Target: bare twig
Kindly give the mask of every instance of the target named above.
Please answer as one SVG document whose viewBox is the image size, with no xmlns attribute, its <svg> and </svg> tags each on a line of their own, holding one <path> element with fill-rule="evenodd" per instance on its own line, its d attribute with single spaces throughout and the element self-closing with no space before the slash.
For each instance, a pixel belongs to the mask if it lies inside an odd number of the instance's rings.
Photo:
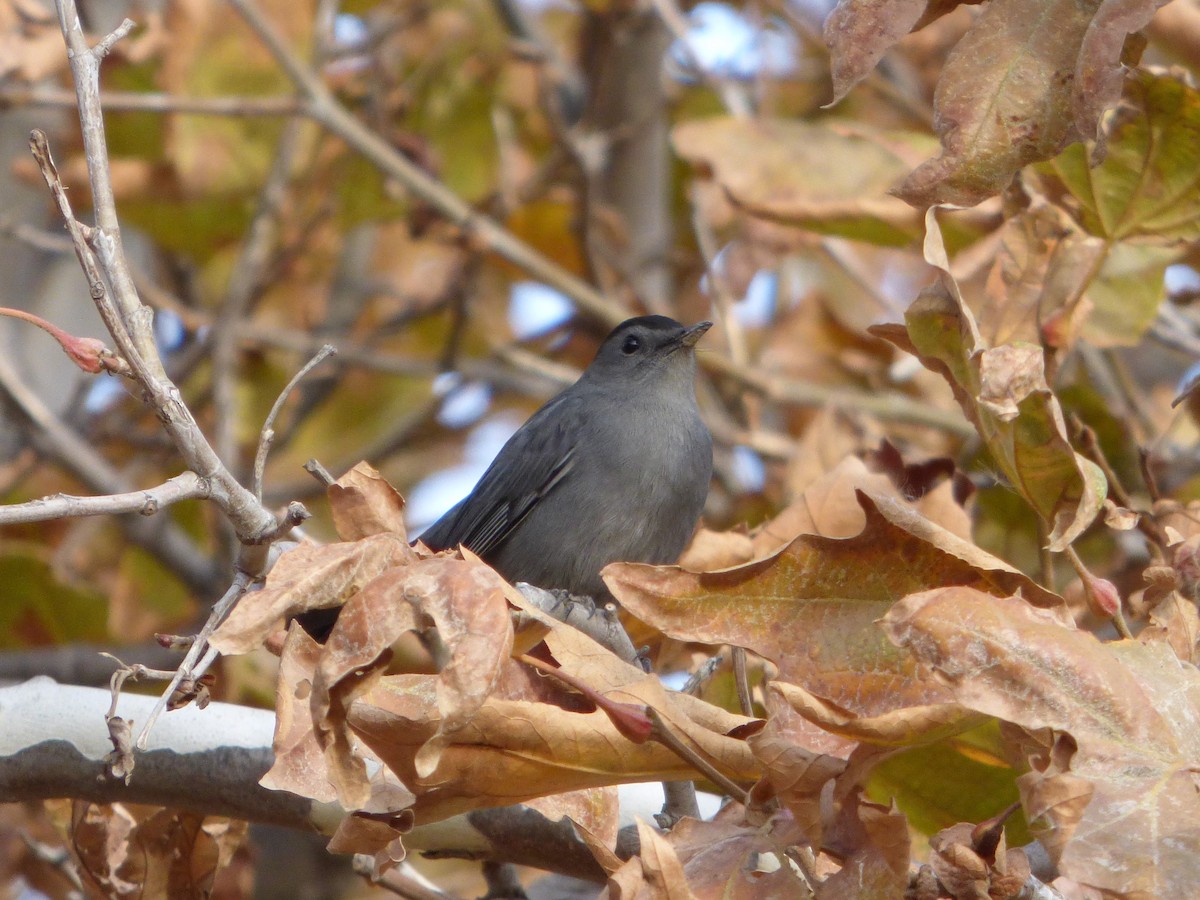
<svg viewBox="0 0 1200 900">
<path fill-rule="evenodd" d="M 336 348 L 329 344 L 325 344 L 312 359 L 297 372 L 280 393 L 268 414 L 261 430 L 254 463 L 253 486 L 256 498 L 262 502 L 263 478 L 267 455 L 274 436 L 274 423 L 285 401 L 303 378 L 314 368 L 330 356 L 336 353 Z"/>
<path fill-rule="evenodd" d="M 152 488 L 116 494 L 86 497 L 58 494 L 21 504 L 0 507 L 0 526 L 87 516 L 135 513 L 145 516 L 151 516 L 168 506 L 184 500 L 209 497 L 208 485 L 193 472 L 188 471 Z"/>
<path fill-rule="evenodd" d="M 407 863 L 402 863 L 399 868 L 390 870 L 377 877 L 374 876 L 375 861 L 373 856 L 366 854 L 355 854 L 353 861 L 354 872 L 378 887 L 407 900 L 455 900 L 455 896 L 430 887 L 423 883 Z"/>
<path fill-rule="evenodd" d="M 166 707 L 173 693 L 185 679 L 194 679 L 196 665 L 205 654 L 209 653 L 208 639 L 251 584 L 252 578 L 240 570 L 225 594 L 214 606 L 206 623 L 185 656 L 184 660 L 173 674 L 167 687 L 152 709 L 137 738 L 136 746 L 140 751 L 146 748 L 152 728 Z"/>
<path fill-rule="evenodd" d="M 654 817 L 660 828 L 671 829 L 681 818 L 688 817 L 699 819 L 700 815 L 695 786 L 692 781 L 671 781 L 662 783 L 664 794 L 664 805 L 661 812 Z"/>
<path fill-rule="evenodd" d="M 333 484 L 337 481 L 332 475 L 316 458 L 308 460 L 302 467 L 308 472 L 321 484 L 326 488 Z"/>
<path fill-rule="evenodd" d="M 20 378 L 6 355 L 0 353 L 0 392 L 7 395 L 32 426 L 31 436 L 36 445 L 97 494 L 117 495 L 135 492 L 135 486 L 90 445 L 58 418 L 37 393 Z M 125 516 L 119 520 L 129 539 L 152 554 L 202 596 L 213 596 L 221 589 L 218 571 L 179 526 L 170 521 L 154 522 L 142 517 Z"/>
<path fill-rule="evenodd" d="M 306 110 L 303 102 L 293 97 L 257 97 L 253 96 L 203 97 L 187 97 L 162 93 L 146 93 L 115 91 L 105 91 L 100 94 L 101 105 L 107 110 L 171 114 L 261 118 L 265 117 L 303 115 Z M 75 93 L 61 89 L 17 84 L 0 84 L 0 109 L 28 106 L 55 109 L 77 109 L 78 101 Z"/>
<path fill-rule="evenodd" d="M 744 805 L 749 804 L 749 793 L 735 783 L 709 763 L 706 759 L 682 741 L 653 707 L 647 706 L 644 710 L 653 727 L 653 737 L 714 783 L 728 795 Z"/>
</svg>

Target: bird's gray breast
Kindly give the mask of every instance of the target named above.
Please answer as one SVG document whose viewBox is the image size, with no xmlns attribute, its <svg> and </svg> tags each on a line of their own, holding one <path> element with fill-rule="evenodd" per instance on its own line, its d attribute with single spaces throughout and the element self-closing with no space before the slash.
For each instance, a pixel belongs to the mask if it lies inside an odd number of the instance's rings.
<svg viewBox="0 0 1200 900">
<path fill-rule="evenodd" d="M 629 397 L 588 403 L 589 418 L 581 429 L 573 453 L 571 468 L 500 552 L 496 566 L 504 571 L 505 558 L 521 557 L 524 578 L 545 587 L 597 595 L 605 593 L 599 571 L 611 561 L 674 563 L 692 534 L 707 495 L 712 470 L 712 439 L 689 395 L 688 402 L 657 402 L 653 396 L 629 402 Z M 531 565 L 527 548 L 542 547 L 543 558 Z"/>
</svg>

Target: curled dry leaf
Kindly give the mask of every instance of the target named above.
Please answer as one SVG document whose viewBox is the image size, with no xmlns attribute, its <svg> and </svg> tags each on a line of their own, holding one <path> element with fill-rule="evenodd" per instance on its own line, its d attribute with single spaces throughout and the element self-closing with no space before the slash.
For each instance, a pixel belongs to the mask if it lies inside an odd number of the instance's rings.
<svg viewBox="0 0 1200 900">
<path fill-rule="evenodd" d="M 1060 608 L 1063 601 L 1009 565 L 926 520 L 901 501 L 859 492 L 858 501 L 867 521 L 858 535 L 844 540 L 802 534 L 782 549 L 755 562 L 718 572 L 690 573 L 676 567 L 616 563 L 603 570 L 606 583 L 627 611 L 675 639 L 745 647 L 775 663 L 780 669 L 777 681 L 788 682 L 859 716 L 873 716 L 897 709 L 948 702 L 952 697 L 939 685 L 921 677 L 911 657 L 890 646 L 875 623 L 895 601 L 908 593 L 946 584 L 969 584 L 984 592 L 1005 596 L 1019 590 L 1039 606 Z"/>
<path fill-rule="evenodd" d="M 980 724 L 986 718 L 963 708 L 956 703 L 942 703 L 907 707 L 891 710 L 872 716 L 859 716 L 787 682 L 776 681 L 769 686 L 795 711 L 824 730 L 852 741 L 888 746 L 905 746 L 930 742 L 959 733 Z"/>
<path fill-rule="evenodd" d="M 448 656 L 442 669 L 432 680 L 437 708 L 436 725 L 418 751 L 413 765 L 422 776 L 432 772 L 450 734 L 471 718 L 494 690 L 513 645 L 506 594 L 514 593 L 493 570 L 478 562 L 447 558 L 431 558 L 387 570 L 368 583 L 347 602 L 316 666 L 311 702 L 312 717 L 342 803 L 359 808 L 369 789 L 365 769 L 354 750 L 346 723 L 347 707 L 381 678 L 390 646 L 404 633 L 433 624 Z"/>
<path fill-rule="evenodd" d="M 1050 550 L 1062 550 L 1095 520 L 1107 491 L 1107 482 L 1100 468 L 1074 451 L 1068 438 L 1060 404 L 1046 382 L 1041 350 L 1032 344 L 1010 344 L 987 348 L 953 278 L 934 211 L 926 215 L 927 230 L 925 250 L 927 260 L 942 271 L 939 283 L 923 291 L 906 312 L 904 327 L 882 326 L 872 331 L 917 356 L 925 366 L 946 378 L 963 410 L 976 427 L 997 464 L 1014 487 L 1048 525 Z"/>
<path fill-rule="evenodd" d="M 999 845 L 993 853 L 984 854 L 976 847 L 972 838 L 974 827 L 968 823 L 961 823 L 942 830 L 930 839 L 930 863 L 942 884 L 946 887 L 952 897 L 959 898 L 1017 897 L 1030 875 L 1029 861 L 1021 849 L 1006 849 L 1002 831 Z"/>
<path fill-rule="evenodd" d="M 386 769 L 381 767 L 371 778 L 370 795 L 361 807 L 340 822 L 327 847 L 330 852 L 353 854 L 365 853 L 373 855 L 372 876 L 377 877 L 407 857 L 402 838 L 412 827 L 414 818 L 410 808 L 415 797 Z"/>
<path fill-rule="evenodd" d="M 264 588 L 243 598 L 213 635 L 210 643 L 224 655 L 247 653 L 260 646 L 291 617 L 305 611 L 342 605 L 374 578 L 389 569 L 417 559 L 417 554 L 405 541 L 402 534 L 384 533 L 358 540 L 321 546 L 301 545 L 282 555 L 268 576 Z"/>
<path fill-rule="evenodd" d="M 1137 897 L 1185 896 L 1200 879 L 1200 799 L 1196 774 L 1200 769 L 1200 674 L 1161 642 L 1124 641 L 1107 645 L 1016 598 L 989 597 L 967 587 L 950 587 L 905 597 L 883 619 L 889 637 L 934 671 L 961 705 L 1018 725 L 1043 749 L 1031 759 L 1035 769 L 1019 781 L 1027 816 L 1064 875 L 1106 891 Z"/>
<path fill-rule="evenodd" d="M 869 471 L 865 462 L 856 457 L 847 457 L 825 474 L 815 479 L 802 494 L 773 518 L 756 529 L 752 536 L 755 559 L 775 551 L 802 533 L 835 538 L 849 538 L 861 533 L 866 520 L 856 492 L 861 489 L 873 497 L 886 497 L 909 504 L 904 490 L 891 474 Z M 946 482 L 923 495 L 913 505 L 930 522 L 967 542 L 971 536 L 971 525 L 968 513 L 954 500 L 952 484 Z"/>
<path fill-rule="evenodd" d="M 817 742 L 811 734 L 795 729 L 809 723 L 775 698 L 768 697 L 767 704 L 770 714 L 764 729 L 747 739 L 757 759 L 761 762 L 771 793 L 791 813 L 798 828 L 813 846 L 820 846 L 824 829 L 824 815 L 826 804 L 822 803 L 822 794 L 826 784 L 846 770 L 846 758 L 850 753 L 850 745 L 834 753 L 814 751 L 806 748 Z M 809 726 L 818 739 L 822 732 Z"/>
<path fill-rule="evenodd" d="M 403 514 L 405 503 L 399 492 L 372 466 L 362 461 L 326 490 L 337 534 L 346 542 L 379 534 L 392 533 L 405 540 L 406 530 Z"/>
<path fill-rule="evenodd" d="M 289 629 L 280 658 L 280 667 L 276 687 L 276 720 L 272 746 L 273 764 L 260 781 L 260 785 L 273 790 L 283 790 L 321 802 L 333 802 L 337 795 L 325 771 L 322 748 L 315 737 L 311 709 L 312 678 L 322 647 L 299 626 L 294 624 Z"/>
<path fill-rule="evenodd" d="M 833 83 L 833 98 L 830 105 L 838 103 L 854 86 L 871 72 L 887 50 L 908 33 L 950 12 L 960 4 L 960 0 L 879 0 L 872 2 L 857 0 L 841 0 L 829 15 L 824 25 L 824 39 L 830 50 L 830 61 Z M 973 4 L 980 0 L 965 0 Z"/>
</svg>

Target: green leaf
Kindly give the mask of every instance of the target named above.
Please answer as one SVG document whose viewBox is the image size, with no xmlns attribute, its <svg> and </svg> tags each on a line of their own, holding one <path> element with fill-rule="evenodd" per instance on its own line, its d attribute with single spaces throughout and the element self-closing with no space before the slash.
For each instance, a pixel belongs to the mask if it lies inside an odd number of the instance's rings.
<svg viewBox="0 0 1200 900">
<path fill-rule="evenodd" d="M 1081 207 L 1077 218 L 1089 233 L 1114 240 L 1144 238 L 1160 244 L 1200 238 L 1200 170 L 1195 161 L 1200 142 L 1200 93 L 1175 78 L 1142 73 L 1128 82 L 1125 105 L 1118 110 L 1107 143 L 1107 155 L 1097 167 L 1091 168 L 1087 149 L 1082 145 L 1073 145 L 1039 169 L 1051 186 L 1070 193 Z"/>
</svg>

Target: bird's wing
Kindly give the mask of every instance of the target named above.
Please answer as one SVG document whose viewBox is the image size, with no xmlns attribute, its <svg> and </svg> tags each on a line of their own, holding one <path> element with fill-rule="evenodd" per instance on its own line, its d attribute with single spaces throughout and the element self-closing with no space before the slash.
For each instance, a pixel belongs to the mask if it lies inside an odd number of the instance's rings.
<svg viewBox="0 0 1200 900">
<path fill-rule="evenodd" d="M 537 505 L 570 471 L 576 456 L 575 439 L 579 432 L 578 407 L 571 396 L 564 394 L 547 404 L 510 438 L 469 496 L 421 534 L 421 541 L 434 550 L 451 548 L 462 544 L 484 559 L 504 542 Z"/>
</svg>

